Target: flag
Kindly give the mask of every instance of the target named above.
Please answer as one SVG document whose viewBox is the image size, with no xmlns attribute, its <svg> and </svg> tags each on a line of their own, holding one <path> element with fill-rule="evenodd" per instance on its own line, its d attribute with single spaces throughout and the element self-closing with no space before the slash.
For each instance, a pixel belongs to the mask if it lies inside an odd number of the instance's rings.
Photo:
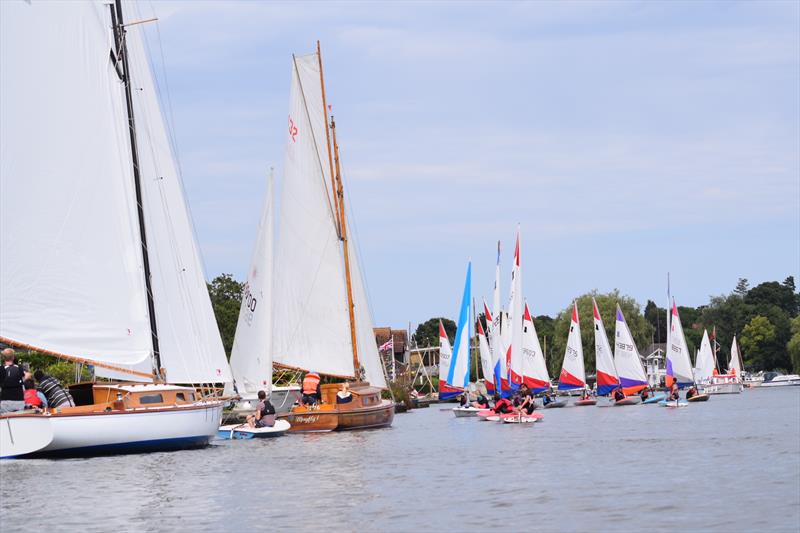
<svg viewBox="0 0 800 533">
<path fill-rule="evenodd" d="M 385 343 L 380 346 L 379 349 L 380 352 L 392 351 L 393 353 L 393 336 L 391 336 L 389 340 Z"/>
</svg>

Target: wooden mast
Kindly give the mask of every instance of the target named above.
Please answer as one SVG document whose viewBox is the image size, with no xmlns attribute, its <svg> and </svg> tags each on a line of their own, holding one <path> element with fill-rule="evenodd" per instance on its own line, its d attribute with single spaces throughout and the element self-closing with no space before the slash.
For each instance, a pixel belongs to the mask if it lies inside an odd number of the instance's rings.
<svg viewBox="0 0 800 533">
<path fill-rule="evenodd" d="M 355 326 L 354 306 L 351 276 L 349 252 L 349 243 L 344 205 L 344 201 L 343 186 L 341 176 L 340 161 L 334 120 L 332 115 L 330 125 L 332 131 L 336 177 L 336 192 L 339 211 L 340 236 L 343 246 L 346 286 L 351 334 L 351 340 L 353 352 L 353 358 L 354 372 L 357 379 L 361 379 L 361 373 L 358 355 L 357 340 Z"/>
<path fill-rule="evenodd" d="M 339 210 L 338 199 L 336 192 L 336 187 L 334 169 L 333 157 L 331 149 L 331 135 L 328 123 L 327 105 L 326 100 L 321 53 L 320 41 L 317 39 L 317 52 L 319 67 L 321 90 L 323 109 L 324 121 L 326 125 L 326 129 L 327 151 L 328 155 L 332 190 L 334 193 L 335 213 L 337 234 L 341 238 L 342 234 Z"/>
</svg>

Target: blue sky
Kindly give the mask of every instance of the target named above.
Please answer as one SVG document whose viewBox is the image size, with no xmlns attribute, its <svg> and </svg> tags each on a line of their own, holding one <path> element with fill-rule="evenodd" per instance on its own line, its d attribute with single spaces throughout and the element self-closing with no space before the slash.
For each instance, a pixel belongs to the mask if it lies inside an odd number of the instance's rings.
<svg viewBox="0 0 800 533">
<path fill-rule="evenodd" d="M 491 300 L 496 240 L 503 240 L 503 300 L 507 297 L 515 225 L 522 227 L 524 292 L 535 314 L 555 314 L 585 291 L 619 289 L 644 304 L 649 297 L 665 305 L 666 273 L 671 272 L 673 293 L 681 305 L 701 305 L 712 295 L 730 292 L 740 276 L 758 282 L 800 275 L 800 5 L 796 2 L 570 2 L 384 2 L 378 3 L 140 2 L 141 17 L 156 13 L 161 21 L 147 29 L 151 55 L 173 125 L 188 197 L 209 278 L 228 271 L 242 280 L 249 261 L 270 165 L 281 179 L 292 53 L 309 53 L 321 39 L 328 93 L 337 122 L 344 171 L 376 324 L 400 327 L 438 315 L 456 316 L 467 262 L 473 260 L 473 293 Z"/>
</svg>

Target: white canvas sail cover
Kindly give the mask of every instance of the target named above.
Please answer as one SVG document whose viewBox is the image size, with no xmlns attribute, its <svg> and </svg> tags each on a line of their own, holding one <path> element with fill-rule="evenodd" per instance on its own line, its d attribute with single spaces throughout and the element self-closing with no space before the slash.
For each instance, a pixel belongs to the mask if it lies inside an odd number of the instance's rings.
<svg viewBox="0 0 800 533">
<path fill-rule="evenodd" d="M 450 372 L 450 367 L 452 363 L 452 348 L 450 342 L 443 324 L 440 319 L 439 324 L 439 379 L 440 383 L 447 383 L 447 378 Z"/>
<path fill-rule="evenodd" d="M 523 381 L 529 389 L 535 392 L 539 392 L 549 390 L 551 386 L 549 374 L 546 365 L 543 353 L 527 303 L 524 305 L 524 311 L 522 329 L 522 369 Z"/>
<path fill-rule="evenodd" d="M 346 291 L 342 246 L 337 234 L 331 191 L 326 134 L 326 114 L 322 101 L 318 55 L 311 54 L 294 58 L 287 132 L 287 143 L 280 203 L 275 271 L 274 312 L 274 362 L 287 366 L 336 376 L 355 377 Z M 374 335 L 370 332 L 370 338 L 374 343 Z"/>
<path fill-rule="evenodd" d="M 637 347 L 620 307 L 616 306 L 616 318 L 614 360 L 616 370 L 621 384 L 626 394 L 636 392 L 646 387 L 648 382 Z"/>
<path fill-rule="evenodd" d="M 270 394 L 272 382 L 272 333 L 272 302 L 274 223 L 274 203 L 273 178 L 270 174 L 264 205 L 259 223 L 256 241 L 243 291 L 239 315 L 230 360 L 230 364 L 238 394 L 256 394 L 260 389 Z"/>
<path fill-rule="evenodd" d="M 597 395 L 607 395 L 619 386 L 619 380 L 613 358 L 611 349 L 600 313 L 596 301 L 592 297 L 594 321 L 595 354 L 597 374 Z"/>
<path fill-rule="evenodd" d="M 113 42 L 109 7 L 98 2 L 19 2 L 0 2 L 0 229 L 0 335 L 8 340 L 63 354 L 115 365 L 143 364 L 150 373 L 152 347 L 146 300 L 123 87 L 110 58 Z"/>
<path fill-rule="evenodd" d="M 681 385 L 688 385 L 694 382 L 691 361 L 689 351 L 685 339 L 676 304 L 673 301 L 672 309 L 666 359 L 667 385 L 671 385 L 671 379 L 675 379 Z"/>
<path fill-rule="evenodd" d="M 523 364 L 522 349 L 522 331 L 523 309 L 521 263 L 520 236 L 520 231 L 518 226 L 515 246 L 514 259 L 512 265 L 512 277 L 511 281 L 509 305 L 510 331 L 511 341 L 509 347 L 509 375 L 513 385 L 517 386 L 523 382 L 522 366 Z"/>
<path fill-rule="evenodd" d="M 743 369 L 742 359 L 738 348 L 738 344 L 735 335 L 732 342 L 731 351 L 731 357 L 728 372 L 730 373 L 734 373 L 739 376 L 741 376 Z"/>
<path fill-rule="evenodd" d="M 580 327 L 578 312 L 576 303 L 574 303 L 566 349 L 558 384 L 559 390 L 582 388 L 586 386 L 585 370 Z"/>
<path fill-rule="evenodd" d="M 697 355 L 695 378 L 699 381 L 707 381 L 711 379 L 715 367 L 712 349 L 708 335 L 707 330 L 704 330 L 703 338 L 702 339 L 700 349 Z"/>
</svg>

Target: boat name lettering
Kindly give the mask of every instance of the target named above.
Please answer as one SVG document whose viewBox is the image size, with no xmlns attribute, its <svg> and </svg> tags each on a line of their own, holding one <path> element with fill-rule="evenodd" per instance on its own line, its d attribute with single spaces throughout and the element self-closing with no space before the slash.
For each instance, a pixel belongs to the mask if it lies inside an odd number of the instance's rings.
<svg viewBox="0 0 800 533">
<path fill-rule="evenodd" d="M 319 416 L 317 415 L 309 415 L 307 416 L 298 416 L 294 417 L 296 422 L 300 423 L 304 423 L 311 424 L 315 423 L 319 420 Z"/>
</svg>

